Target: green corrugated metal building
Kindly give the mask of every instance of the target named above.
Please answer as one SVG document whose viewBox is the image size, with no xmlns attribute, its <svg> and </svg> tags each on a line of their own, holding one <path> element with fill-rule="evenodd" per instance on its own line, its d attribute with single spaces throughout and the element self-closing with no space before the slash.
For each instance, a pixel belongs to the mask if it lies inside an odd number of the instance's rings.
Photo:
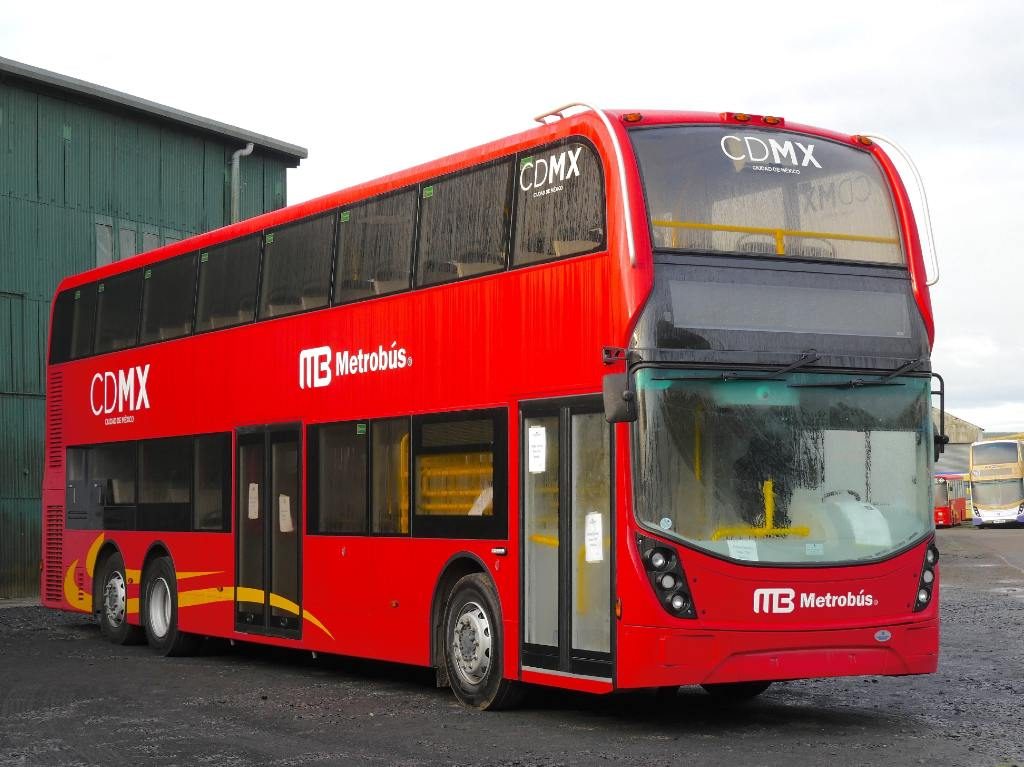
<svg viewBox="0 0 1024 767">
<path fill-rule="evenodd" d="M 229 223 L 231 206 L 230 164 L 233 153 L 252 142 L 255 151 L 240 159 L 240 217 L 248 217 L 286 205 L 286 173 L 308 155 L 303 148 L 68 77 L 0 58 L 0 598 L 37 595 L 40 553 L 40 495 L 44 433 L 45 353 L 49 305 L 60 278 Z"/>
</svg>

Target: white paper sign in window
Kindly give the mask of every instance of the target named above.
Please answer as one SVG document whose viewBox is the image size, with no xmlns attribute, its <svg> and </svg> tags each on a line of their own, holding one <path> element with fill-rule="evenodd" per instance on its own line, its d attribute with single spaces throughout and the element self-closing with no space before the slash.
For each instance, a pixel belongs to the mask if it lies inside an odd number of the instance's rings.
<svg viewBox="0 0 1024 767">
<path fill-rule="evenodd" d="M 598 563 L 604 561 L 603 546 L 603 522 L 601 513 L 596 511 L 587 514 L 585 518 L 584 536 L 585 552 L 585 559 L 587 563 Z"/>
<path fill-rule="evenodd" d="M 546 427 L 542 426 L 530 426 L 528 430 L 528 469 L 530 473 L 535 474 L 544 473 L 546 469 Z"/>
<path fill-rule="evenodd" d="M 283 494 L 279 494 L 279 525 L 281 533 L 290 533 L 294 531 L 294 521 L 290 506 L 290 496 Z"/>
<path fill-rule="evenodd" d="M 249 520 L 255 520 L 259 519 L 259 483 L 249 483 L 248 488 L 248 497 L 247 516 Z"/>
</svg>

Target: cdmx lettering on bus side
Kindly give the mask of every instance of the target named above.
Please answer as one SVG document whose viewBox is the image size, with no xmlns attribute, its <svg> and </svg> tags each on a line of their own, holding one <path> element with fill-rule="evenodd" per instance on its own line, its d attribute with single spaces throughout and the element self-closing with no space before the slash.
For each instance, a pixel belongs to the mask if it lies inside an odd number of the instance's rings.
<svg viewBox="0 0 1024 767">
<path fill-rule="evenodd" d="M 96 416 L 138 411 L 150 408 L 147 387 L 150 364 L 115 371 L 97 372 L 92 378 L 90 386 L 90 405 L 92 413 Z"/>
<path fill-rule="evenodd" d="M 784 161 L 788 161 L 790 165 L 804 167 L 811 165 L 819 169 L 823 168 L 813 156 L 815 145 L 787 140 L 781 143 L 770 137 L 767 142 L 754 136 L 726 135 L 722 137 L 720 144 L 723 154 L 730 159 L 736 161 L 747 161 L 758 163 L 769 161 L 776 165 L 782 165 Z M 796 148 L 802 153 L 802 158 L 797 157 Z M 726 142 L 733 142 L 728 147 Z"/>
</svg>

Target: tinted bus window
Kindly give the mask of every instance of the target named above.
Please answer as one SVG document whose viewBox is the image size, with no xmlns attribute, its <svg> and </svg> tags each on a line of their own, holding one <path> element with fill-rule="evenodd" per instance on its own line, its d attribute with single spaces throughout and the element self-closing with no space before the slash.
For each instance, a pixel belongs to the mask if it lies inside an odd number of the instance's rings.
<svg viewBox="0 0 1024 767">
<path fill-rule="evenodd" d="M 413 439 L 414 535 L 424 537 L 503 537 L 507 531 L 505 512 L 505 413 L 498 410 L 416 418 Z"/>
<path fill-rule="evenodd" d="M 334 303 L 338 304 L 410 288 L 412 251 L 414 240 L 416 205 L 415 189 L 403 192 L 342 210 L 339 218 L 337 263 L 335 269 Z"/>
<path fill-rule="evenodd" d="M 525 264 L 594 251 L 602 247 L 604 242 L 604 196 L 599 156 L 588 146 L 581 143 L 570 143 L 537 150 L 519 160 L 517 180 L 517 214 L 514 264 Z"/>
<path fill-rule="evenodd" d="M 422 187 L 417 272 L 417 285 L 427 285 L 500 270 L 504 268 L 507 252 L 507 236 L 509 220 L 509 194 L 512 177 L 512 162 L 502 163 L 434 181 Z"/>
<path fill-rule="evenodd" d="M 260 256 L 260 236 L 254 236 L 224 244 L 200 253 L 200 262 L 196 322 L 196 332 L 235 326 L 252 321 L 254 317 Z"/>
<path fill-rule="evenodd" d="M 135 511 L 137 442 L 125 442 L 98 446 L 90 447 L 87 461 L 88 467 L 91 500 L 101 509 L 102 528 L 109 530 L 131 530 L 136 528 Z"/>
<path fill-rule="evenodd" d="M 259 318 L 270 318 L 323 307 L 328 303 L 334 228 L 334 214 L 328 214 L 267 232 L 264 239 L 263 271 L 259 312 Z"/>
<path fill-rule="evenodd" d="M 69 290 L 59 293 L 54 303 L 49 358 L 49 363 L 57 363 L 66 361 L 71 358 L 71 348 L 75 307 L 75 290 Z"/>
<path fill-rule="evenodd" d="M 141 344 L 177 338 L 190 334 L 192 330 L 196 273 L 196 253 L 154 264 L 143 269 L 143 292 Z"/>
<path fill-rule="evenodd" d="M 51 352 L 51 362 L 57 362 L 80 358 L 92 354 L 95 325 L 96 297 L 96 284 L 94 283 L 64 292 L 58 300 L 55 310 L 53 340 L 54 346 Z"/>
<path fill-rule="evenodd" d="M 96 329 L 95 352 L 102 353 L 124 349 L 136 345 L 139 322 L 141 282 L 142 275 L 140 269 L 101 281 L 97 287 Z"/>
<path fill-rule="evenodd" d="M 190 529 L 191 515 L 192 437 L 146 440 L 139 443 L 139 499 L 137 515 L 137 529 L 151 531 L 186 531 Z"/>
<path fill-rule="evenodd" d="M 372 532 L 382 534 L 407 534 L 409 530 L 409 487 L 410 431 L 408 417 L 375 421 L 372 425 Z"/>
<path fill-rule="evenodd" d="M 214 434 L 195 437 L 193 483 L 194 491 L 193 514 L 193 529 L 200 531 L 230 531 L 231 453 L 231 439 L 229 434 Z"/>
<path fill-rule="evenodd" d="M 311 462 L 309 470 L 310 500 L 309 533 L 364 534 L 367 528 L 368 474 L 369 423 L 363 421 L 332 424 L 311 427 L 308 442 Z"/>
</svg>

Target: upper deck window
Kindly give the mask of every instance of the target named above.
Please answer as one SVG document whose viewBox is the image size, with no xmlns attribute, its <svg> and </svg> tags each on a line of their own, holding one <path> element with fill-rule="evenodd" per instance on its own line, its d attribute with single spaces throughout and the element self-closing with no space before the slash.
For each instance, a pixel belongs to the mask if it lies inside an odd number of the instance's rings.
<svg viewBox="0 0 1024 767">
<path fill-rule="evenodd" d="M 417 285 L 428 285 L 480 274 L 503 270 L 506 261 L 510 211 L 509 200 L 512 162 L 503 162 L 427 183 L 422 189 L 417 277 Z"/>
<path fill-rule="evenodd" d="M 575 142 L 539 149 L 519 159 L 517 181 L 517 217 L 514 256 L 514 264 L 521 265 L 598 250 L 604 244 L 604 199 L 600 158 L 587 144 Z"/>
<path fill-rule="evenodd" d="M 141 338 L 141 344 L 177 338 L 191 334 L 196 274 L 196 253 L 156 263 L 144 269 Z"/>
<path fill-rule="evenodd" d="M 64 291 L 59 294 L 55 302 L 51 339 L 50 362 L 57 363 L 86 356 L 92 353 L 95 324 L 96 296 L 96 283 Z"/>
<path fill-rule="evenodd" d="M 198 297 L 195 328 L 197 332 L 234 326 L 252 321 L 254 317 L 261 248 L 259 236 L 251 236 L 239 240 L 231 241 L 201 253 L 200 261 Z"/>
<path fill-rule="evenodd" d="M 396 194 L 383 197 L 342 210 L 339 217 L 337 259 L 335 270 L 334 303 L 338 304 L 409 289 L 411 281 L 411 266 L 416 214 L 416 191 L 411 189 Z"/>
<path fill-rule="evenodd" d="M 890 192 L 875 159 L 866 152 L 815 136 L 750 128 L 706 126 L 676 126 L 633 130 L 631 135 L 643 176 L 655 248 L 893 264 L 905 263 Z"/>
<path fill-rule="evenodd" d="M 334 222 L 333 213 L 295 223 L 266 233 L 265 240 L 259 318 L 264 319 L 325 307 L 328 302 Z"/>
<path fill-rule="evenodd" d="M 96 354 L 124 349 L 136 345 L 138 332 L 141 295 L 141 270 L 134 271 L 112 277 L 99 283 L 97 287 L 96 333 L 95 350 Z"/>
</svg>

